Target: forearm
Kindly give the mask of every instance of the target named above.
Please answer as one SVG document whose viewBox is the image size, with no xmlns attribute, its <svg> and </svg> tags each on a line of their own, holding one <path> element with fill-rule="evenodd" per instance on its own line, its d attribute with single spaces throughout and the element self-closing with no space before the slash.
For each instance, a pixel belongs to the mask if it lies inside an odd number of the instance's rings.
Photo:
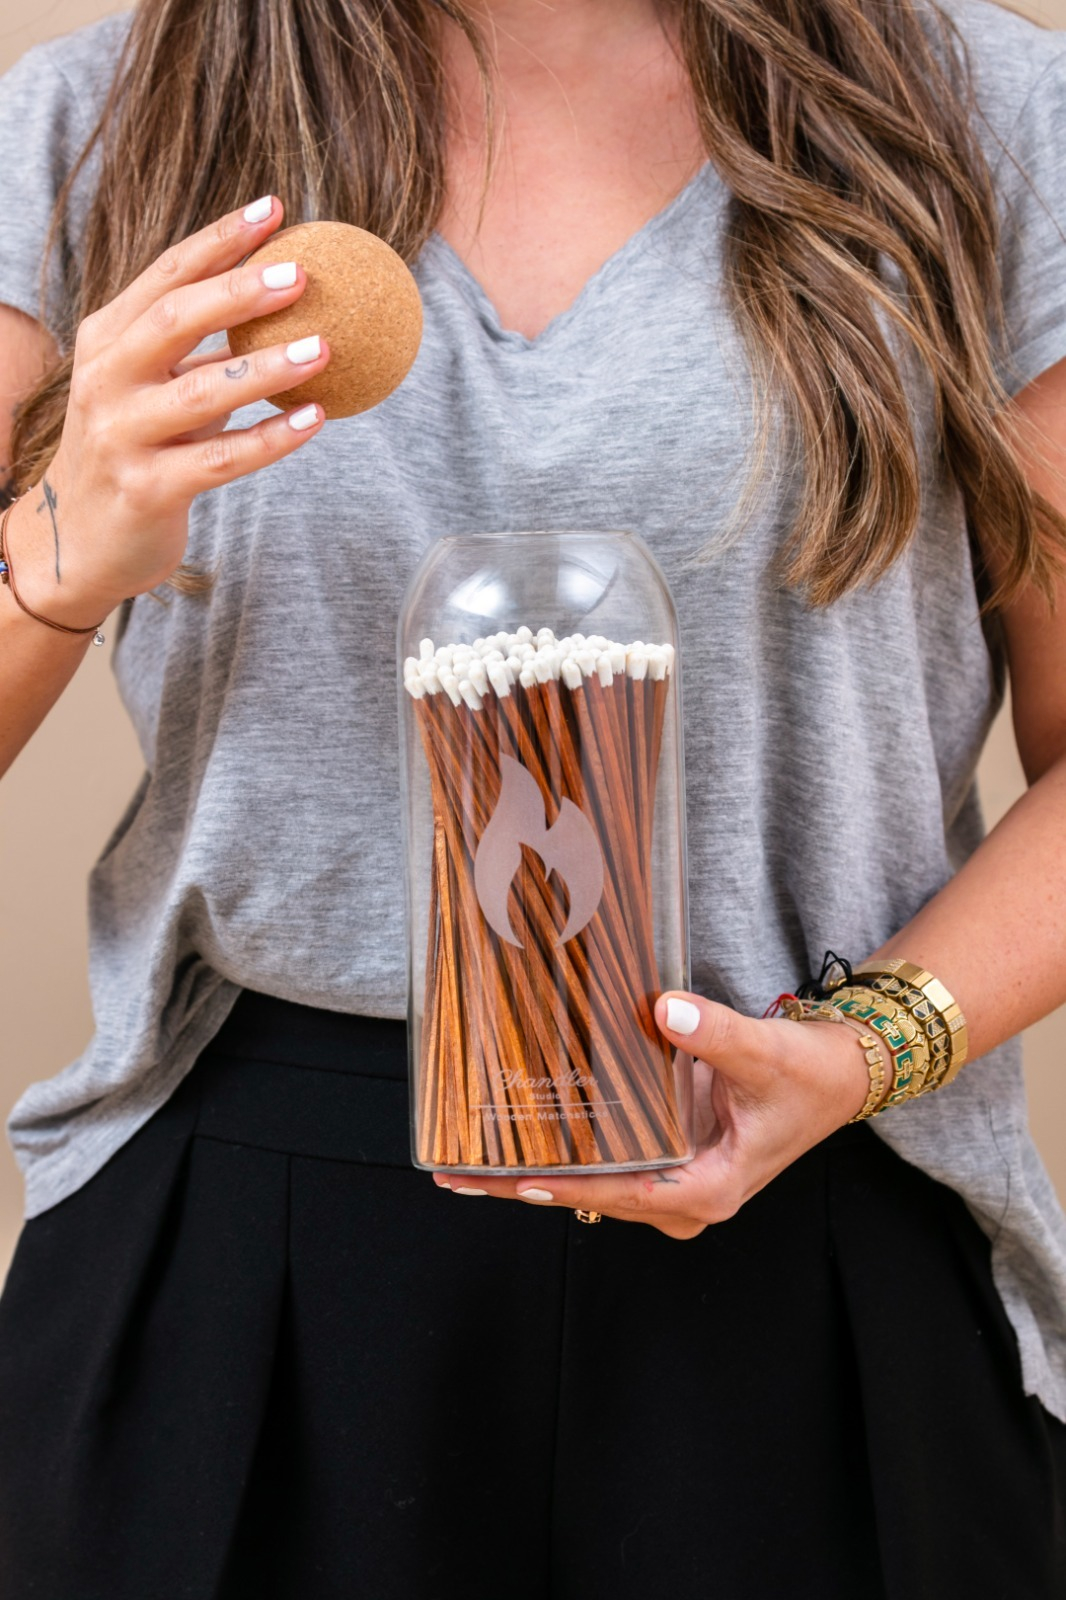
<svg viewBox="0 0 1066 1600">
<path fill-rule="evenodd" d="M 1062 757 L 1025 793 L 946 886 L 873 955 L 878 959 L 898 956 L 927 968 L 949 988 L 967 1018 L 970 1058 L 984 1054 L 1066 1001 L 1066 758 Z"/>
</svg>

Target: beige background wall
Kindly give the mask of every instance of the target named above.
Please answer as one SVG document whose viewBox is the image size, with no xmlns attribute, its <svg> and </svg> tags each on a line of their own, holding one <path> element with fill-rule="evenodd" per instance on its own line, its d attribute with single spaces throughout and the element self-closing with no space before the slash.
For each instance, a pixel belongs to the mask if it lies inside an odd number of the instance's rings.
<svg viewBox="0 0 1066 1600">
<path fill-rule="evenodd" d="M 77 1054 L 92 1030 L 86 975 L 85 880 L 90 866 L 140 776 L 136 746 L 111 682 L 106 650 L 91 650 L 71 688 L 0 786 L 0 1115 L 5 1115 L 24 1085 L 35 1078 L 51 1075 Z M 1066 1009 L 1030 1031 L 1025 1046 L 1033 1127 L 1062 1196 L 1066 1199 Z M 38 0 L 0 0 L 0 72 L 5 70 L 33 43 L 75 28 L 120 7 L 103 0 L 60 0 L 43 11 Z M 1023 784 L 1007 720 L 999 719 L 982 766 L 983 792 L 990 823 L 999 818 L 1022 790 Z M 21 1180 L 4 1139 L 0 1147 L 0 1274 L 5 1270 L 21 1215 Z M 1055 26 L 1066 28 L 1066 0 L 1031 4 L 1029 11 Z"/>
</svg>

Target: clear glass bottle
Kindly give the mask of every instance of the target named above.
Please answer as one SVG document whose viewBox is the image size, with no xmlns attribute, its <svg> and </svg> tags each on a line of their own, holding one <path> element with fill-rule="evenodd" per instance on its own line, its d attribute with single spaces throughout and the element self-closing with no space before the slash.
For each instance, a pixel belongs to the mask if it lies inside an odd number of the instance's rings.
<svg viewBox="0 0 1066 1600">
<path fill-rule="evenodd" d="M 398 629 L 406 850 L 412 1158 L 417 1167 L 459 1173 L 572 1170 L 621 1171 L 683 1163 L 694 1154 L 692 1059 L 662 1038 L 651 1009 L 660 991 L 689 987 L 682 729 L 676 612 L 662 572 L 641 540 L 629 532 L 561 530 L 443 536 L 427 551 L 408 588 Z"/>
</svg>

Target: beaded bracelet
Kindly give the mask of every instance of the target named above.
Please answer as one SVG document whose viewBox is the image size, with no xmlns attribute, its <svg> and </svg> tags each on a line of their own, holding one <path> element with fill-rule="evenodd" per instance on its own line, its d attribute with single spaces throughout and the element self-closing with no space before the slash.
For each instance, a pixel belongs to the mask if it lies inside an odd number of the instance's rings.
<svg viewBox="0 0 1066 1600">
<path fill-rule="evenodd" d="M 57 622 L 38 613 L 27 605 L 17 589 L 9 551 L 4 547 L 7 522 L 17 500 L 13 500 L 8 505 L 0 518 L 0 583 L 7 586 L 18 606 L 31 617 L 57 631 L 73 635 L 93 634 L 92 644 L 99 646 L 105 644 L 105 637 L 101 630 L 102 622 L 86 628 L 77 628 Z"/>
</svg>

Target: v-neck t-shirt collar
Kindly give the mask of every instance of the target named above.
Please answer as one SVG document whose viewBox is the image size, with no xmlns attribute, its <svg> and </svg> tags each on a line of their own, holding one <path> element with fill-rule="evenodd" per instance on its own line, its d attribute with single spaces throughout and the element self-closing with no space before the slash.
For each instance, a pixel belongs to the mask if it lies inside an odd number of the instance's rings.
<svg viewBox="0 0 1066 1600">
<path fill-rule="evenodd" d="M 669 201 L 630 236 L 589 276 L 568 307 L 556 314 L 534 338 L 503 326 L 496 308 L 477 276 L 449 242 L 436 229 L 429 235 L 417 261 L 417 276 L 429 273 L 441 279 L 462 296 L 475 313 L 482 330 L 497 346 L 517 352 L 541 352 L 559 343 L 635 260 L 688 212 L 701 195 L 717 186 L 725 188 L 713 162 L 709 158 Z"/>
</svg>

